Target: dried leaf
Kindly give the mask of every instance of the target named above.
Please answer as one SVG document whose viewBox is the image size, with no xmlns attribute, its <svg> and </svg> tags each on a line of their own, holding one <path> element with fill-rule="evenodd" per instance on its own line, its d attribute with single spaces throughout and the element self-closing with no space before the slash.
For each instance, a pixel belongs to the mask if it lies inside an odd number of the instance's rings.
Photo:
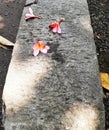
<svg viewBox="0 0 109 130">
<path fill-rule="evenodd" d="M 1 44 L 0 43 L 0 48 L 7 49 L 7 47 Z"/>
<path fill-rule="evenodd" d="M 7 46 L 14 46 L 14 43 L 13 43 L 7 39 L 0 35 L 0 44 Z"/>
<path fill-rule="evenodd" d="M 103 87 L 108 90 L 109 90 L 109 74 L 107 73 L 100 73 L 101 82 Z"/>
</svg>

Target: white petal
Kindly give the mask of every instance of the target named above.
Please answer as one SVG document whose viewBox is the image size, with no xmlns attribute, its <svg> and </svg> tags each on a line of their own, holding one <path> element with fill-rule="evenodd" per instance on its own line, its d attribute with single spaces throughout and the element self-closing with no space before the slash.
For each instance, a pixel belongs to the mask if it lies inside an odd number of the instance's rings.
<svg viewBox="0 0 109 130">
<path fill-rule="evenodd" d="M 51 48 L 48 46 L 44 47 L 48 50 Z"/>
<path fill-rule="evenodd" d="M 58 27 L 56 27 L 51 30 L 55 33 L 58 31 L 57 28 Z"/>
<path fill-rule="evenodd" d="M 47 54 L 47 50 L 48 51 L 45 47 L 45 49 L 42 49 L 41 52 L 45 54 Z"/>
<path fill-rule="evenodd" d="M 30 14 L 25 14 L 25 18 L 26 16 L 28 18 L 34 16 Z"/>
<path fill-rule="evenodd" d="M 29 9 L 30 14 L 34 15 L 33 12 L 32 8 L 30 6 Z"/>
<path fill-rule="evenodd" d="M 39 54 L 39 50 L 33 50 L 33 55 L 36 56 Z"/>
<path fill-rule="evenodd" d="M 61 33 L 61 29 L 62 28 L 58 27 L 58 33 Z"/>
</svg>

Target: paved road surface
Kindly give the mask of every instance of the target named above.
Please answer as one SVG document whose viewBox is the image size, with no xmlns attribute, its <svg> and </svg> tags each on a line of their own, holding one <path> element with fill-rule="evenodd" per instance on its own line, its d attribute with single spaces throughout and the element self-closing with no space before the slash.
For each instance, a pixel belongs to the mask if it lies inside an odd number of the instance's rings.
<svg viewBox="0 0 109 130">
<path fill-rule="evenodd" d="M 25 0 L 0 0 L 0 35 L 4 36 L 5 37 L 10 40 L 10 41 L 15 42 L 16 37 L 19 25 L 20 19 L 22 14 L 22 10 L 25 3 Z M 7 71 L 11 56 L 12 50 L 13 49 L 9 50 L 5 50 L 0 48 L 0 105 L 1 103 L 2 91 L 4 84 Z M 1 115 L 1 107 L 0 109 L 0 114 Z M 0 118 L 0 119 L 3 118 L 0 115 Z"/>
</svg>

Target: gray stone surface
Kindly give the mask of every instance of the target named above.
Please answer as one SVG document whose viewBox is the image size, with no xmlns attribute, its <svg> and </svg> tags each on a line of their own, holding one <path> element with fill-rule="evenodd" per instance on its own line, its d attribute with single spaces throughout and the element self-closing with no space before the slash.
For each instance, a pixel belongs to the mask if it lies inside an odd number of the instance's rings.
<svg viewBox="0 0 109 130">
<path fill-rule="evenodd" d="M 24 8 L 22 16 L 16 43 L 13 52 L 12 57 L 7 76 L 3 94 L 3 98 L 6 104 L 6 113 L 5 130 L 10 130 L 14 129 L 21 130 L 104 130 L 104 110 L 102 96 L 103 96 L 99 76 L 98 64 L 97 59 L 95 46 L 93 38 L 93 34 L 92 29 L 90 25 L 90 19 L 86 0 L 44 0 L 39 0 L 38 5 L 32 5 L 31 7 L 36 15 L 43 17 L 40 19 L 34 19 L 26 22 L 24 18 L 25 13 L 28 12 L 28 7 Z M 50 50 L 47 55 L 39 54 L 36 58 L 32 54 L 32 47 L 37 39 L 42 40 L 50 46 Z M 65 18 L 65 21 L 61 25 L 62 35 L 54 34 L 49 30 L 48 25 L 55 20 L 59 20 L 61 18 Z"/>
</svg>

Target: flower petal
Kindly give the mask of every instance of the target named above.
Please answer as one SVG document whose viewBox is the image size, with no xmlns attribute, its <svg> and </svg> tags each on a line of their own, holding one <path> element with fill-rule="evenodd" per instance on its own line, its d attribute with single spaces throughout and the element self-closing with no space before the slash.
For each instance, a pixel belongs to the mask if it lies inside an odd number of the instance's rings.
<svg viewBox="0 0 109 130">
<path fill-rule="evenodd" d="M 44 47 L 48 50 L 51 48 L 48 46 Z"/>
<path fill-rule="evenodd" d="M 26 20 L 34 18 L 34 16 L 30 14 L 26 14 L 25 17 Z"/>
<path fill-rule="evenodd" d="M 30 6 L 29 9 L 30 14 L 34 15 L 33 12 L 32 8 Z"/>
<path fill-rule="evenodd" d="M 47 51 L 47 49 L 43 49 L 39 51 L 43 52 L 41 53 L 47 54 L 48 49 Z"/>
<path fill-rule="evenodd" d="M 48 46 L 47 45 L 44 49 L 40 50 L 42 53 L 47 54 L 47 51 L 51 48 Z"/>
<path fill-rule="evenodd" d="M 39 50 L 38 49 L 34 49 L 36 50 L 33 50 L 33 55 L 36 56 L 39 54 Z"/>
<path fill-rule="evenodd" d="M 50 29 L 54 28 L 54 23 L 51 23 L 49 26 Z"/>
<path fill-rule="evenodd" d="M 38 43 L 35 43 L 32 48 L 34 49 L 32 50 L 36 50 L 37 49 L 36 44 Z"/>
<path fill-rule="evenodd" d="M 26 16 L 24 17 L 31 17 L 35 15 L 33 15 L 28 13 L 24 15 Z"/>
<path fill-rule="evenodd" d="M 58 28 L 56 27 L 55 27 L 51 30 L 55 33 L 57 33 L 58 32 Z"/>
<path fill-rule="evenodd" d="M 26 20 L 36 18 L 40 19 L 41 17 L 40 16 L 36 16 L 31 14 L 25 14 L 25 18 Z"/>
<path fill-rule="evenodd" d="M 57 30 L 59 30 L 56 32 L 61 33 L 61 30 L 60 25 Z"/>
</svg>

